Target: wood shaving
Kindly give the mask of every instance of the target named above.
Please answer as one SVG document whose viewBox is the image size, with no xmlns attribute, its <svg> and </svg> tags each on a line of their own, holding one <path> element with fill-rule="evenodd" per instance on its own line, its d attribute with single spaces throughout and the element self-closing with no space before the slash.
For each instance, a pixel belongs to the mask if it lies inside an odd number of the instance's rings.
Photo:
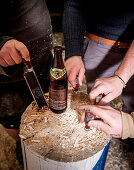
<svg viewBox="0 0 134 170">
<path fill-rule="evenodd" d="M 39 143 L 41 141 L 39 140 L 31 140 L 31 142 Z"/>
</svg>

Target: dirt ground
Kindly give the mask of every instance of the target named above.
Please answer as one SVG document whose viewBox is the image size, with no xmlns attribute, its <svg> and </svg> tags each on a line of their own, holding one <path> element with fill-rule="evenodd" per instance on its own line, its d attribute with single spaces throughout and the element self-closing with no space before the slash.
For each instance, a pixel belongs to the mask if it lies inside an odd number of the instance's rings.
<svg viewBox="0 0 134 170">
<path fill-rule="evenodd" d="M 16 142 L 7 134 L 2 125 L 0 125 L 0 170 L 23 170 L 23 169 L 19 164 L 16 157 L 16 153 L 15 150 L 16 146 Z"/>
</svg>

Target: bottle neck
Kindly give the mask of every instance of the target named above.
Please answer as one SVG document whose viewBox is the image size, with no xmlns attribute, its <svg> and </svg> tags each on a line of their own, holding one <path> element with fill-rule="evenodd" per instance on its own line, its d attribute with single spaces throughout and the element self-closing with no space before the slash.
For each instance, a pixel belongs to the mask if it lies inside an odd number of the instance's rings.
<svg viewBox="0 0 134 170">
<path fill-rule="evenodd" d="M 54 56 L 53 68 L 58 68 L 63 69 L 65 67 L 63 61 L 61 52 L 56 52 L 55 51 Z"/>
</svg>

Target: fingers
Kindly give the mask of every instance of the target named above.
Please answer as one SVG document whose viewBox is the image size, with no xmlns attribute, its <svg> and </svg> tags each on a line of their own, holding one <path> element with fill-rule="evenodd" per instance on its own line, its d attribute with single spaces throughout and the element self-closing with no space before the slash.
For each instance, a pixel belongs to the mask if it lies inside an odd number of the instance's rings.
<svg viewBox="0 0 134 170">
<path fill-rule="evenodd" d="M 90 110 L 90 105 L 81 105 L 83 106 L 79 106 L 78 109 L 79 110 L 84 110 L 82 111 L 89 110 Z"/>
<path fill-rule="evenodd" d="M 96 79 L 92 88 L 93 89 L 100 84 L 101 84 L 101 79 Z"/>
<path fill-rule="evenodd" d="M 79 85 L 82 85 L 83 78 L 85 71 L 84 65 L 82 59 L 82 57 L 80 56 L 73 56 L 71 57 L 70 58 L 66 60 L 65 65 L 67 71 L 68 79 L 68 80 L 73 87 L 75 88 L 76 84 L 76 79 L 78 75 Z"/>
<path fill-rule="evenodd" d="M 10 53 L 5 52 L 1 51 L 0 52 L 0 65 L 4 66 L 5 67 L 10 66 L 15 64 L 15 62 L 10 54 Z M 10 51 L 11 53 L 11 48 Z"/>
<path fill-rule="evenodd" d="M 84 122 L 85 120 L 85 113 L 84 111 L 81 117 L 80 122 Z"/>
<path fill-rule="evenodd" d="M 113 101 L 113 93 L 110 93 L 108 94 L 102 98 L 100 102 L 99 101 L 99 105 L 102 105 L 103 106 L 110 102 L 112 99 Z"/>
<path fill-rule="evenodd" d="M 4 67 L 8 67 L 8 65 L 5 60 L 1 57 L 1 53 L 0 55 L 0 65 Z"/>
<path fill-rule="evenodd" d="M 98 129 L 99 130 L 104 132 L 109 135 L 111 134 L 111 127 L 107 124 L 100 120 L 93 120 L 92 122 L 92 120 L 88 122 L 88 126 L 90 127 L 90 126 Z"/>
<path fill-rule="evenodd" d="M 77 73 L 76 69 L 74 69 L 73 61 L 72 58 L 70 58 L 66 60 L 68 61 L 65 62 L 65 66 L 67 71 L 68 80 L 70 84 L 74 87 L 75 87 L 76 82 L 75 84 Z"/>
<path fill-rule="evenodd" d="M 83 79 L 84 77 L 85 71 L 84 67 L 82 67 L 79 72 L 78 78 L 79 82 L 79 85 L 82 86 Z"/>
<path fill-rule="evenodd" d="M 118 130 L 116 126 L 112 126 L 106 123 L 101 120 L 92 120 L 88 122 L 88 126 L 91 127 L 97 128 L 97 129 L 106 133 L 106 134 L 116 138 L 121 138 L 122 130 L 121 129 L 123 128 L 120 128 L 120 125 Z"/>
<path fill-rule="evenodd" d="M 101 86 L 100 85 L 99 83 L 96 87 L 92 88 L 90 94 L 89 92 L 89 97 L 92 104 L 95 104 L 96 97 L 100 95 L 101 94 L 105 94 L 105 92 Z M 104 105 L 107 103 L 102 104 Z M 104 98 L 100 99 L 103 100 L 103 99 Z M 102 101 L 101 103 L 103 103 Z M 99 103 L 100 105 L 100 102 Z"/>
<path fill-rule="evenodd" d="M 110 113 L 111 107 L 110 106 L 106 106 L 92 105 L 85 105 L 81 106 L 77 109 L 81 110 L 85 111 L 83 110 L 88 110 L 93 114 L 99 117 L 109 124 L 110 124 L 111 118 L 111 114 Z M 83 121 L 83 116 L 82 119 Z M 109 115 L 108 113 L 109 111 Z"/>
<path fill-rule="evenodd" d="M 91 127 L 97 128 L 99 130 L 104 132 L 109 135 L 112 133 L 111 126 L 107 123 L 102 120 L 91 120 L 88 122 L 88 126 Z M 79 107 L 79 109 L 83 109 L 88 110 L 90 109 L 91 113 L 93 113 L 93 109 L 91 109 L 91 107 L 87 105 Z M 81 117 L 80 122 L 84 122 L 85 118 L 85 112 L 84 112 Z M 99 111 L 100 113 L 100 110 Z"/>
<path fill-rule="evenodd" d="M 11 40 L 7 41 L 1 49 L 0 52 L 0 65 L 1 65 L 5 67 L 10 66 L 21 63 L 22 62 L 22 58 L 19 54 L 18 51 L 22 51 L 21 52 L 26 60 L 29 60 L 30 59 L 29 52 L 26 46 L 22 43 L 16 40 Z"/>
<path fill-rule="evenodd" d="M 23 56 L 26 61 L 29 61 L 30 60 L 30 56 L 29 52 L 27 48 L 22 42 L 16 41 L 14 43 L 15 48 L 22 53 Z"/>
<path fill-rule="evenodd" d="M 13 49 L 10 51 L 10 56 L 15 63 L 16 64 L 18 64 L 22 62 L 22 58 L 19 54 L 17 50 L 15 48 L 11 48 Z"/>
<path fill-rule="evenodd" d="M 79 86 L 80 85 L 81 87 L 83 79 L 85 72 L 86 71 L 82 68 L 81 68 L 79 73 L 78 73 L 75 71 L 73 71 L 69 74 L 68 79 L 72 86 L 75 87 L 76 85 L 76 79 L 78 75 Z"/>
<path fill-rule="evenodd" d="M 121 82 L 119 82 L 119 80 L 114 77 L 107 77 L 105 78 L 97 79 L 94 84 L 92 88 L 90 93 L 89 94 L 90 99 L 92 104 L 95 104 L 95 100 L 98 95 L 102 93 L 103 95 L 104 93 L 105 97 L 103 97 L 99 104 L 100 105 L 104 105 L 120 95 L 122 91 L 123 86 Z M 121 87 L 120 85 L 121 83 Z"/>
<path fill-rule="evenodd" d="M 71 72 L 68 78 L 68 80 L 73 87 L 75 88 L 76 84 L 76 80 L 77 74 L 76 72 Z"/>
<path fill-rule="evenodd" d="M 102 119 L 98 120 L 95 120 L 97 119 L 91 120 L 89 121 L 88 124 L 89 127 L 93 127 L 98 129 L 98 130 L 102 131 L 111 136 L 118 138 L 120 138 L 122 133 L 122 126 L 121 113 L 118 111 L 109 106 L 101 106 L 97 105 L 99 106 L 88 105 L 84 105 L 79 107 L 79 110 L 83 110 L 84 111 L 81 117 L 81 118 L 80 122 L 84 122 L 85 118 L 86 114 L 85 116 L 85 111 L 87 110 L 93 114 L 96 115 Z"/>
</svg>

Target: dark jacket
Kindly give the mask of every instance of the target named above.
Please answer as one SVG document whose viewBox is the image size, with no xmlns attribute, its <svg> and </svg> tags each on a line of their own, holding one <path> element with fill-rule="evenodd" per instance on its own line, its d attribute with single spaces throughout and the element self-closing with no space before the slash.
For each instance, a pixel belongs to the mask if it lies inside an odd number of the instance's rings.
<svg viewBox="0 0 134 170">
<path fill-rule="evenodd" d="M 5 42 L 11 39 L 15 39 L 19 41 L 20 41 L 26 45 L 30 53 L 32 64 L 37 74 L 38 75 L 43 74 L 47 78 L 48 76 L 51 63 L 52 55 L 51 57 L 52 41 L 52 29 L 50 17 L 46 4 L 44 0 L 5 0 L 1 2 L 0 9 L 0 43 L 0 49 L 5 43 Z M 23 67 L 24 67 L 23 63 L 16 65 L 5 68 L 0 67 L 0 82 L 8 82 L 17 81 L 21 79 L 23 79 Z"/>
</svg>

